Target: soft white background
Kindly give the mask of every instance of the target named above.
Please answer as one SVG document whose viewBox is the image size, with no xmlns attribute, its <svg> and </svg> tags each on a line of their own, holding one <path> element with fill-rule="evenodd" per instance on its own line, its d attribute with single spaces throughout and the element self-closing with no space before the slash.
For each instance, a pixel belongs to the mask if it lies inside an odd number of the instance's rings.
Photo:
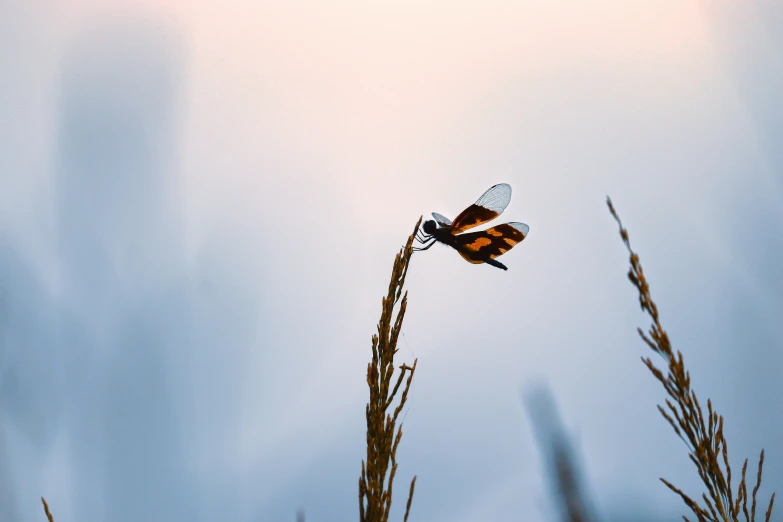
<svg viewBox="0 0 783 522">
<path fill-rule="evenodd" d="M 292 520 L 300 507 L 312 522 L 358 518 L 357 485 L 364 448 L 365 366 L 394 256 L 420 215 L 436 211 L 452 218 L 493 183 L 510 182 L 515 192 L 503 219 L 529 223 L 530 237 L 502 259 L 509 271 L 469 264 L 442 246 L 415 256 L 408 276 L 409 304 L 399 358 L 419 360 L 400 449 L 393 517 L 400 521 L 409 479 L 418 474 L 411 521 L 555 520 L 543 465 L 521 394 L 538 383 L 551 387 L 578 452 L 602 520 L 674 520 L 687 511 L 657 479 L 662 476 L 700 496 L 701 489 L 684 447 L 655 409 L 664 393 L 638 359 L 647 352 L 634 330 L 648 325 L 626 276 L 627 257 L 604 202 L 608 193 L 626 222 L 675 347 L 683 351 L 699 397 L 711 399 L 728 420 L 725 428 L 737 478 L 742 458 L 767 450 L 763 499 L 783 485 L 783 355 L 777 329 L 783 309 L 783 153 L 779 143 L 783 130 L 783 11 L 769 2 L 632 1 L 550 2 L 341 1 L 325 2 L 2 0 L 0 6 L 0 288 L 2 295 L 0 381 L 0 516 L 3 521 L 44 520 L 39 498 L 45 495 L 58 521 Z"/>
</svg>

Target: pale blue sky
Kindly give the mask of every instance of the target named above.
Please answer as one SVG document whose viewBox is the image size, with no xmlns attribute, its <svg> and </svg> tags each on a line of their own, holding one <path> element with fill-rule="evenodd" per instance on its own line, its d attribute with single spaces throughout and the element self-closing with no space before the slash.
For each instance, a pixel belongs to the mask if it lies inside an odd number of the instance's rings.
<svg viewBox="0 0 783 522">
<path fill-rule="evenodd" d="M 494 183 L 508 182 L 515 192 L 502 219 L 530 224 L 530 236 L 502 259 L 509 271 L 465 263 L 456 253 L 440 246 L 414 257 L 408 278 L 409 304 L 399 355 L 401 362 L 419 359 L 398 457 L 397 492 L 418 474 L 412 521 L 554 520 L 546 473 L 520 393 L 544 383 L 553 391 L 601 520 L 673 520 L 686 513 L 680 501 L 657 480 L 663 476 L 694 494 L 702 490 L 684 447 L 655 409 L 665 393 L 638 359 L 647 352 L 634 329 L 647 326 L 627 277 L 627 256 L 603 200 L 611 194 L 638 251 L 672 341 L 684 354 L 700 398 L 709 396 L 722 414 L 737 474 L 743 458 L 767 449 L 763 498 L 783 486 L 782 353 L 777 328 L 783 307 L 783 190 L 783 104 L 782 9 L 759 3 L 733 7 L 726 2 L 597 2 L 556 7 L 519 3 L 326 3 L 192 5 L 181 2 L 118 2 L 108 9 L 91 0 L 0 2 L 0 288 L 2 295 L 0 370 L 0 502 L 3 520 L 43 520 L 39 497 L 45 495 L 58 521 L 292 520 L 300 507 L 312 522 L 357 518 L 357 482 L 364 451 L 365 370 L 394 255 L 420 215 L 436 211 L 452 218 Z"/>
</svg>

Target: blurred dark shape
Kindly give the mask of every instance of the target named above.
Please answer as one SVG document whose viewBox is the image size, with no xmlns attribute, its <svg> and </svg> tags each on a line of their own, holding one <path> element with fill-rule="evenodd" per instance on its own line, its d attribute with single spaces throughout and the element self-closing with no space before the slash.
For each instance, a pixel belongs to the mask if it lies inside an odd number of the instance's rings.
<svg viewBox="0 0 783 522">
<path fill-rule="evenodd" d="M 554 398 L 548 388 L 541 386 L 528 393 L 525 400 L 533 426 L 535 436 L 545 463 L 552 495 L 563 522 L 596 522 L 597 518 L 593 514 L 593 505 L 589 498 L 583 474 L 579 468 L 576 454 L 562 424 Z"/>
<path fill-rule="evenodd" d="M 94 307 L 128 298 L 128 292 L 140 294 L 169 277 L 175 270 L 181 235 L 172 196 L 174 178 L 169 174 L 176 166 L 178 88 L 182 67 L 182 54 L 178 40 L 170 28 L 158 21 L 135 14 L 122 13 L 101 16 L 76 39 L 63 67 L 59 140 L 58 205 L 57 211 L 58 241 L 63 283 L 75 305 Z"/>
<path fill-rule="evenodd" d="M 176 112 L 183 58 L 178 39 L 169 26 L 134 12 L 102 14 L 79 35 L 67 55 L 62 73 L 57 215 L 59 256 L 64 307 L 60 315 L 59 339 L 66 359 L 63 369 L 69 382 L 67 417 L 69 449 L 76 479 L 72 484 L 73 520 L 110 520 L 121 521 L 193 519 L 193 494 L 186 479 L 188 467 L 183 456 L 183 434 L 175 409 L 169 373 L 171 348 L 184 338 L 187 299 L 183 283 L 180 221 L 171 196 L 174 188 L 171 172 L 176 166 Z"/>
<path fill-rule="evenodd" d="M 62 399 L 63 382 L 55 332 L 54 304 L 51 293 L 40 273 L 35 270 L 36 263 L 24 255 L 11 236 L 3 235 L 0 239 L 0 521 L 16 522 L 21 519 L 17 503 L 20 496 L 14 471 L 15 465 L 19 465 L 14 457 L 19 454 L 16 445 L 23 444 L 36 452 L 41 459 L 45 457 L 56 437 L 64 403 Z M 39 462 L 31 460 L 24 464 L 34 470 Z"/>
</svg>

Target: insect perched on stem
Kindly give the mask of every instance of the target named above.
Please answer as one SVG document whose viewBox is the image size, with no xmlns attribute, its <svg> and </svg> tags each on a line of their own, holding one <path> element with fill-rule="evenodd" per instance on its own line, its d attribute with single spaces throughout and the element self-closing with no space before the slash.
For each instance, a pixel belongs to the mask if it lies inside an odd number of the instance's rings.
<svg viewBox="0 0 783 522">
<path fill-rule="evenodd" d="M 467 261 L 474 264 L 485 263 L 507 271 L 506 266 L 495 259 L 507 252 L 528 235 L 529 225 L 518 222 L 505 223 L 482 231 L 461 234 L 466 230 L 488 222 L 500 215 L 511 201 L 511 186 L 503 183 L 492 186 L 473 204 L 464 210 L 452 221 L 438 213 L 433 213 L 434 220 L 425 221 L 422 226 L 423 231 L 418 231 L 416 239 L 424 246 L 413 249 L 417 251 L 427 250 L 437 242 L 453 247 Z"/>
</svg>

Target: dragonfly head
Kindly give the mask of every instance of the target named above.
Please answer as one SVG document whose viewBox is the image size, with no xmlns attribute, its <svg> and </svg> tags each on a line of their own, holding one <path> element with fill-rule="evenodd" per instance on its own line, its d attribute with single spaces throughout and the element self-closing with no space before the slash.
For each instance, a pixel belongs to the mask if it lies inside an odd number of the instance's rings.
<svg viewBox="0 0 783 522">
<path fill-rule="evenodd" d="M 437 228 L 436 222 L 433 220 L 428 220 L 423 223 L 423 227 L 422 227 L 425 233 L 430 235 L 434 233 Z"/>
</svg>

